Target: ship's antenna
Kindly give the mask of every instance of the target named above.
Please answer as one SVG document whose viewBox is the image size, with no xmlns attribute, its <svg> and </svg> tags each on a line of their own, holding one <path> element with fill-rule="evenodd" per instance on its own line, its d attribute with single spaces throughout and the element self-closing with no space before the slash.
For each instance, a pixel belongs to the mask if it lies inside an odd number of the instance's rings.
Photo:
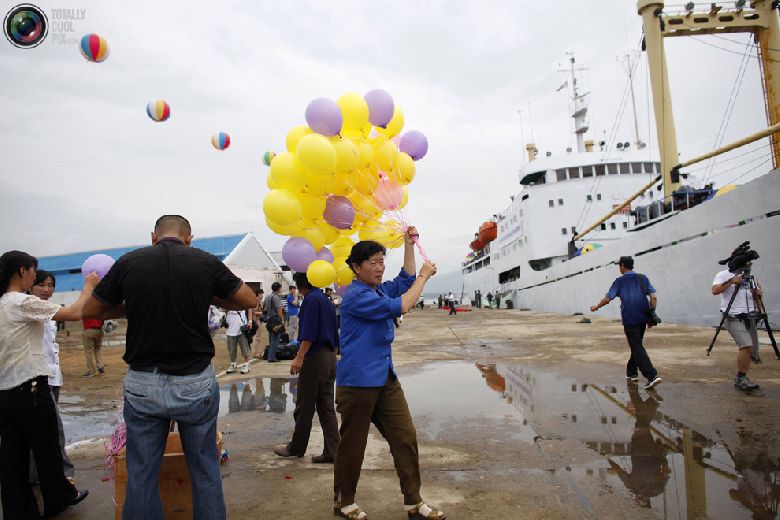
<svg viewBox="0 0 780 520">
<path fill-rule="evenodd" d="M 584 139 L 584 135 L 589 129 L 587 116 L 588 108 L 587 100 L 588 92 L 580 94 L 578 89 L 576 72 L 587 70 L 585 67 L 576 67 L 574 53 L 565 53 L 569 56 L 570 66 L 569 70 L 558 70 L 561 72 L 569 72 L 572 89 L 573 112 L 572 114 L 575 124 L 575 133 L 577 140 L 577 149 L 580 153 L 585 152 Z"/>
<path fill-rule="evenodd" d="M 524 129 L 523 118 L 522 119 L 523 110 L 520 109 L 516 110 L 516 111 L 520 120 L 521 143 L 522 149 L 526 149 L 525 148 Z M 527 158 L 525 153 L 522 154 L 523 158 L 523 164 L 527 164 Z"/>
<path fill-rule="evenodd" d="M 633 113 L 635 136 L 635 146 L 638 150 L 643 148 L 647 145 L 643 142 L 642 142 L 640 137 L 634 89 L 633 81 L 635 66 L 634 62 L 637 58 L 632 56 L 630 53 L 626 52 L 626 54 L 622 56 L 618 56 L 618 60 L 625 69 L 629 79 L 629 87 Z"/>
</svg>

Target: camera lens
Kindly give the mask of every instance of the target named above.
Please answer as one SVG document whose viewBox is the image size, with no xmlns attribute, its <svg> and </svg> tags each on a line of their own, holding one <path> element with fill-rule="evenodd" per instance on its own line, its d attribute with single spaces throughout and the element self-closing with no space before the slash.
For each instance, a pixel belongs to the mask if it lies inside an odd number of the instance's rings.
<svg viewBox="0 0 780 520">
<path fill-rule="evenodd" d="M 47 18 L 41 9 L 31 4 L 20 4 L 10 10 L 7 14 L 4 21 L 4 32 L 7 38 L 14 46 L 22 48 L 33 48 L 40 44 L 46 37 L 48 30 Z"/>
</svg>

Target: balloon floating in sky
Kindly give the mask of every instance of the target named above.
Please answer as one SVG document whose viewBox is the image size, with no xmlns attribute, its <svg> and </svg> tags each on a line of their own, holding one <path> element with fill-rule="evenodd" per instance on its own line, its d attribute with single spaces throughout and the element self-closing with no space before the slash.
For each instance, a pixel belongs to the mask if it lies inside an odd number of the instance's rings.
<svg viewBox="0 0 780 520">
<path fill-rule="evenodd" d="M 230 136 L 226 133 L 220 132 L 213 135 L 211 139 L 211 143 L 215 149 L 222 151 L 226 149 L 230 146 Z"/>
<path fill-rule="evenodd" d="M 264 153 L 263 158 L 263 162 L 266 166 L 270 166 L 272 162 L 276 155 L 274 151 L 268 151 Z"/>
<path fill-rule="evenodd" d="M 167 102 L 160 100 L 152 100 L 147 106 L 147 115 L 153 120 L 157 122 L 163 122 L 167 120 L 170 116 L 170 107 Z"/>
<path fill-rule="evenodd" d="M 80 53 L 89 61 L 98 63 L 104 61 L 109 56 L 109 48 L 106 40 L 102 37 L 96 34 L 91 33 L 82 37 L 80 43 Z"/>
<path fill-rule="evenodd" d="M 82 275 L 85 277 L 92 272 L 96 272 L 101 280 L 113 265 L 115 261 L 112 257 L 104 254 L 96 254 L 87 258 L 83 263 L 81 269 Z"/>
</svg>

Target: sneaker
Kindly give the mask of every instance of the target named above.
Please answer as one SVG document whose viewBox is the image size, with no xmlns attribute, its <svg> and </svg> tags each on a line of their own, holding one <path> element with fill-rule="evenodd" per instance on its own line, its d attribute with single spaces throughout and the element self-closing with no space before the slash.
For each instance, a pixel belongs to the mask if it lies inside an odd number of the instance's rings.
<svg viewBox="0 0 780 520">
<path fill-rule="evenodd" d="M 82 373 L 82 377 L 86 378 L 90 378 L 94 376 L 94 373 L 90 371 L 88 371 L 83 374 Z"/>
<path fill-rule="evenodd" d="M 104 374 L 105 370 L 103 366 L 97 368 L 97 372 L 100 374 Z"/>
<path fill-rule="evenodd" d="M 644 387 L 645 390 L 650 390 L 656 387 L 656 386 L 662 382 L 662 379 L 659 377 L 655 377 L 654 379 L 650 380 L 648 380 L 648 382 Z"/>
<path fill-rule="evenodd" d="M 746 375 L 741 377 L 734 377 L 734 385 L 739 389 L 745 391 L 751 391 L 760 388 L 758 384 L 752 383 Z"/>
<path fill-rule="evenodd" d="M 237 366 L 235 362 L 232 362 L 229 367 L 226 371 L 227 374 L 235 373 L 237 370 Z"/>
<path fill-rule="evenodd" d="M 634 375 L 628 376 L 627 374 L 626 379 L 627 381 L 633 383 L 638 383 L 639 379 L 640 378 L 636 375 Z"/>
<path fill-rule="evenodd" d="M 243 363 L 240 370 L 240 373 L 244 374 L 249 373 L 250 370 L 250 366 L 248 362 Z"/>
</svg>

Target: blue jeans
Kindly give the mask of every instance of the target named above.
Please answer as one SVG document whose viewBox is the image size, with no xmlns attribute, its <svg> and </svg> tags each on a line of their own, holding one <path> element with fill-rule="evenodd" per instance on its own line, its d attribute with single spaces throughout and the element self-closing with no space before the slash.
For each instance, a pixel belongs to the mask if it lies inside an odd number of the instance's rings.
<svg viewBox="0 0 780 520">
<path fill-rule="evenodd" d="M 193 520 L 222 520 L 226 518 L 216 438 L 216 427 L 219 404 L 219 390 L 213 368 L 210 364 L 202 373 L 188 376 L 175 376 L 156 371 L 149 373 L 129 370 L 124 382 L 124 418 L 127 428 L 126 460 L 128 476 L 125 501 L 123 507 L 123 520 L 163 520 L 163 511 L 158 486 L 158 478 L 171 420 L 177 421 L 183 448 L 192 484 Z"/>
<path fill-rule="evenodd" d="M 281 335 L 281 333 L 269 332 L 269 344 L 268 361 L 277 361 L 276 355 L 279 347 Z"/>
</svg>

